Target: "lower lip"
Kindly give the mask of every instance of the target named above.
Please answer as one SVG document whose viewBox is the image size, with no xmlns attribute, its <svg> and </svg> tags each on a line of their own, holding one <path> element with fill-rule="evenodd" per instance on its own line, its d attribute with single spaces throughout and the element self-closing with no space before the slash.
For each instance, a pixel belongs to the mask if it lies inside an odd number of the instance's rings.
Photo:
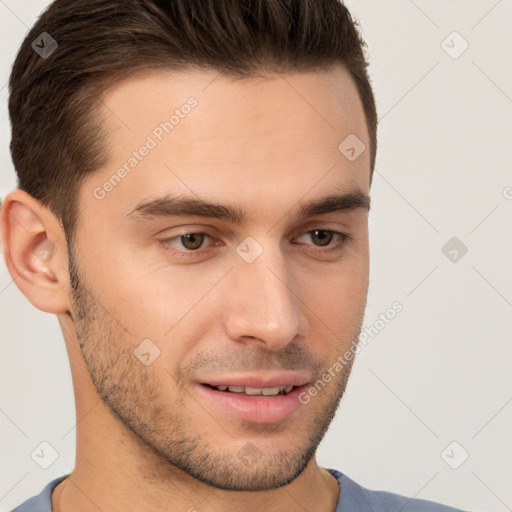
<svg viewBox="0 0 512 512">
<path fill-rule="evenodd" d="M 244 421 L 259 424 L 274 423 L 282 421 L 289 416 L 299 408 L 301 404 L 298 398 L 300 394 L 308 385 L 304 385 L 296 388 L 286 395 L 270 396 L 266 396 L 260 395 L 252 396 L 241 393 L 219 391 L 211 388 L 205 385 L 199 384 L 199 391 L 205 395 L 207 399 L 219 406 L 230 414 L 235 416 Z"/>
</svg>

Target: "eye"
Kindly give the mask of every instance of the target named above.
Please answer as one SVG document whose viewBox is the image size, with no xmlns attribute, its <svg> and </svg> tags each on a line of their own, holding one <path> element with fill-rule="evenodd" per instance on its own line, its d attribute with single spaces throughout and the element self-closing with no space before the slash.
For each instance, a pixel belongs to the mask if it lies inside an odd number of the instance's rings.
<svg viewBox="0 0 512 512">
<path fill-rule="evenodd" d="M 338 250 L 342 248 L 343 242 L 350 237 L 345 233 L 339 232 L 332 230 L 318 229 L 308 231 L 296 239 L 298 240 L 304 237 L 309 237 L 313 241 L 313 245 L 320 247 L 329 247 L 328 251 L 333 250 Z M 332 241 L 338 237 L 339 243 L 334 245 L 330 247 Z"/>
<path fill-rule="evenodd" d="M 208 234 L 200 232 L 195 233 L 184 233 L 161 241 L 165 246 L 172 245 L 178 245 L 178 248 L 184 249 L 188 252 L 192 252 L 197 251 L 201 249 L 206 239 L 211 238 Z"/>
<path fill-rule="evenodd" d="M 197 257 L 202 254 L 208 253 L 212 245 L 222 245 L 222 242 L 215 242 L 213 237 L 204 232 L 185 232 L 169 238 L 159 240 L 160 245 L 166 250 L 179 257 Z M 296 243 L 308 245 L 312 245 L 318 249 L 318 252 L 327 253 L 334 251 L 341 251 L 345 244 L 343 243 L 351 237 L 348 234 L 332 230 L 324 229 L 316 229 L 299 233 L 299 236 L 293 238 L 292 243 Z M 313 244 L 299 241 L 307 236 Z M 213 243 L 207 244 L 208 240 L 213 241 Z M 331 243 L 336 239 L 339 243 Z"/>
</svg>

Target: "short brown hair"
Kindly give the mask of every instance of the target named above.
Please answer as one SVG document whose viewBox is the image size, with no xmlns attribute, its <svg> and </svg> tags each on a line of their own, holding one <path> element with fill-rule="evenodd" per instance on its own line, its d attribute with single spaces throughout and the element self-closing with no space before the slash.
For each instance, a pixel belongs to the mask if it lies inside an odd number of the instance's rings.
<svg viewBox="0 0 512 512">
<path fill-rule="evenodd" d="M 23 42 L 13 66 L 9 84 L 9 110 L 12 128 L 11 153 L 18 180 L 18 186 L 52 210 L 62 224 L 67 236 L 71 238 L 77 218 L 77 196 L 82 179 L 108 161 L 107 138 L 98 120 L 102 95 L 111 84 L 138 71 L 154 69 L 184 70 L 196 67 L 209 68 L 230 77 L 241 78 L 255 76 L 262 72 L 311 71 L 324 69 L 342 63 L 355 81 L 364 109 L 370 140 L 370 184 L 373 176 L 377 143 L 377 117 L 374 97 L 367 71 L 364 42 L 347 8 L 338 0 L 54 0 L 42 14 Z M 45 31 L 58 43 L 58 48 L 44 59 L 31 46 Z"/>
</svg>

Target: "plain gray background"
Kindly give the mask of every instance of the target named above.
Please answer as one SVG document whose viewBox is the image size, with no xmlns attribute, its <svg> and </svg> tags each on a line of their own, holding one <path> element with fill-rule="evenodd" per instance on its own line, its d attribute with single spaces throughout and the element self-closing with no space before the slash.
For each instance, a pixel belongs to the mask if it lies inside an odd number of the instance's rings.
<svg viewBox="0 0 512 512">
<path fill-rule="evenodd" d="M 511 0 L 351 0 L 346 3 L 360 23 L 368 46 L 380 120 L 377 165 L 372 189 L 370 290 L 364 326 L 373 334 L 358 356 L 349 387 L 336 418 L 317 454 L 321 466 L 339 469 L 365 486 L 447 503 L 466 510 L 500 512 L 512 510 L 512 440 L 510 434 L 512 423 L 512 335 L 511 219 L 512 207 L 511 143 L 512 139 Z M 73 470 L 75 454 L 75 416 L 71 377 L 62 336 L 56 318 L 38 311 L 22 296 L 1 262 L 0 267 L 1 360 L 0 403 L 0 511 L 6 511 L 37 492 L 51 479 Z M 7 79 L 19 44 L 47 2 L 40 0 L 0 0 L 0 193 L 16 186 L 8 148 L 10 137 L 7 110 Z M 30 456 L 43 440 L 51 444 L 60 455 L 48 469 L 41 469 Z M 379 319 L 397 301 L 404 307 L 385 327 Z"/>
</svg>

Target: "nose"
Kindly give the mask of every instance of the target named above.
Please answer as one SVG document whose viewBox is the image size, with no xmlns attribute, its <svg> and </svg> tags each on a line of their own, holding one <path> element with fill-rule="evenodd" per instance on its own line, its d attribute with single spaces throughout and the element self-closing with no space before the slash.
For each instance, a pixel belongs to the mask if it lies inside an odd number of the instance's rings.
<svg viewBox="0 0 512 512">
<path fill-rule="evenodd" d="M 272 250 L 267 246 L 263 252 L 254 262 L 248 263 L 236 255 L 234 268 L 230 273 L 229 291 L 223 309 L 223 315 L 226 332 L 232 340 L 245 343 L 251 342 L 255 339 L 264 344 L 269 350 L 278 351 L 294 341 L 297 336 L 304 333 L 306 319 L 303 315 L 301 308 L 302 303 L 297 296 L 297 291 L 293 289 L 293 279 L 279 248 Z"/>
</svg>

